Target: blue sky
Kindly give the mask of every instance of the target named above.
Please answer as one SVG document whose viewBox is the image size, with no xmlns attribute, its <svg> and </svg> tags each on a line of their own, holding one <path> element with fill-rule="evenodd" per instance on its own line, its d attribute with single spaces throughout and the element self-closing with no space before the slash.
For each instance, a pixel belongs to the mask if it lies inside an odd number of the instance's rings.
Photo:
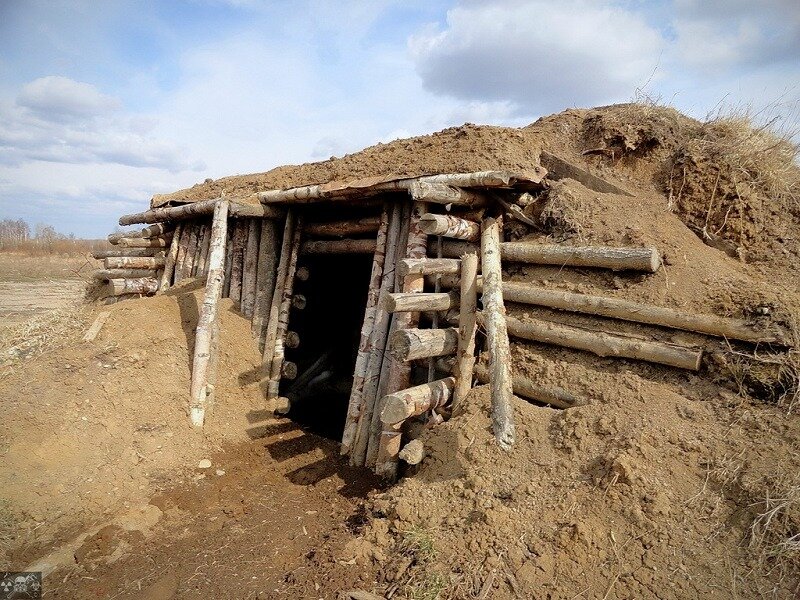
<svg viewBox="0 0 800 600">
<path fill-rule="evenodd" d="M 796 0 L 549 0 L 301 0 L 73 1 L 1 0 L 0 5 L 0 217 L 50 223 L 62 232 L 97 238 L 114 229 L 118 215 L 144 209 L 153 193 L 174 191 L 212 177 L 263 171 L 278 165 L 324 159 L 397 138 L 425 133 L 469 121 L 484 124 L 524 125 L 543 115 L 573 107 L 630 101 L 643 91 L 701 119 L 721 107 L 750 107 L 790 129 L 800 125 L 800 3 Z"/>
</svg>

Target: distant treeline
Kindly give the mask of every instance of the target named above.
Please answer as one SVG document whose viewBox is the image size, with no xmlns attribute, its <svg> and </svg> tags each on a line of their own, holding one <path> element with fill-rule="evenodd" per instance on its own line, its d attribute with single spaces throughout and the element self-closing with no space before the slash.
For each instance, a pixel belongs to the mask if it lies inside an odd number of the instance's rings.
<svg viewBox="0 0 800 600">
<path fill-rule="evenodd" d="M 107 240 L 92 240 L 78 239 L 72 234 L 61 234 L 53 226 L 44 224 L 36 224 L 32 232 L 28 223 L 21 219 L 17 220 L 3 219 L 0 223 L 0 252 L 20 252 L 37 255 L 48 254 L 71 255 L 82 255 L 97 249 L 109 247 Z"/>
</svg>

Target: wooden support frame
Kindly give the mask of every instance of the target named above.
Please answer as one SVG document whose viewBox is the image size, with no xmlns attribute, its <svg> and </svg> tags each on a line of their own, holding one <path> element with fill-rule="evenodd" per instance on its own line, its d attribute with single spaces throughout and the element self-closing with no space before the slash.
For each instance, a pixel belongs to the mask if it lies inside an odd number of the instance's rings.
<svg viewBox="0 0 800 600">
<path fill-rule="evenodd" d="M 222 292 L 224 276 L 224 261 L 227 236 L 228 211 L 229 203 L 221 199 L 217 204 L 213 215 L 211 235 L 211 248 L 209 262 L 209 273 L 205 288 L 205 292 L 196 330 L 192 372 L 190 404 L 190 421 L 193 426 L 200 427 L 204 425 L 207 408 L 213 401 L 218 345 L 218 307 Z"/>
<path fill-rule="evenodd" d="M 481 229 L 479 224 L 453 215 L 442 215 L 429 213 L 422 216 L 420 223 L 421 228 L 427 235 L 440 235 L 444 237 L 473 242 L 477 242 L 480 238 Z"/>
<path fill-rule="evenodd" d="M 242 292 L 242 284 L 244 253 L 247 239 L 247 223 L 242 220 L 236 220 L 233 225 L 234 229 L 232 243 L 232 256 L 229 297 L 241 308 Z"/>
<path fill-rule="evenodd" d="M 261 229 L 259 237 L 259 245 L 257 261 L 256 292 L 255 302 L 251 329 L 253 336 L 259 342 L 259 352 L 264 353 L 264 339 L 266 327 L 266 321 L 269 315 L 270 305 L 275 286 L 279 247 L 276 221 L 264 218 L 261 222 Z"/>
<path fill-rule="evenodd" d="M 476 254 L 466 254 L 461 257 L 460 307 L 457 354 L 454 373 L 456 381 L 453 397 L 453 411 L 459 410 L 472 386 L 472 378 L 475 361 L 475 339 L 477 328 L 477 281 L 478 259 Z"/>
<path fill-rule="evenodd" d="M 164 269 L 161 277 L 159 289 L 162 293 L 171 287 L 175 270 L 176 262 L 178 255 L 178 249 L 181 236 L 184 227 L 184 223 L 179 223 L 175 228 L 171 244 L 165 260 Z"/>
<path fill-rule="evenodd" d="M 247 219 L 246 222 L 247 229 L 246 234 L 246 241 L 243 259 L 242 286 L 241 299 L 241 311 L 244 316 L 252 319 L 254 310 L 256 297 L 258 252 L 260 228 L 258 222 L 254 219 Z"/>
</svg>

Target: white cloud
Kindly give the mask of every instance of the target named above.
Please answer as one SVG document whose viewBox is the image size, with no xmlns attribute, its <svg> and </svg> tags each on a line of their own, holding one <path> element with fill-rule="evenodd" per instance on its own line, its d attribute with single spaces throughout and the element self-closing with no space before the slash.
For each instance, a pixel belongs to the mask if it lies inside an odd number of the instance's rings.
<svg viewBox="0 0 800 600">
<path fill-rule="evenodd" d="M 464 2 L 447 12 L 447 26 L 441 30 L 433 28 L 411 37 L 409 44 L 419 74 L 428 90 L 465 100 L 513 102 L 521 112 L 528 114 L 561 109 L 568 106 L 608 102 L 630 97 L 636 87 L 644 83 L 657 65 L 663 44 L 660 34 L 639 15 L 625 10 L 612 2 L 591 2 L 587 0 L 568 0 L 557 3 L 540 0 L 518 0 L 510 2 L 497 0 L 483 3 Z"/>
<path fill-rule="evenodd" d="M 122 114 L 122 102 L 114 97 L 103 94 L 90 84 L 74 81 L 65 77 L 49 76 L 25 84 L 17 95 L 15 102 L 0 102 L 0 164 L 17 165 L 32 161 L 80 164 L 117 164 L 135 167 L 155 167 L 172 172 L 203 169 L 204 165 L 191 157 L 184 146 L 150 134 L 157 122 L 152 117 Z"/>
</svg>

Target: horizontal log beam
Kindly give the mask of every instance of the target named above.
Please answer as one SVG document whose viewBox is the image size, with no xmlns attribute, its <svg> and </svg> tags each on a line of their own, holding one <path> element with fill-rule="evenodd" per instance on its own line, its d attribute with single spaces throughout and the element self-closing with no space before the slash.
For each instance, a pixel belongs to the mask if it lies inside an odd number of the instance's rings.
<svg viewBox="0 0 800 600">
<path fill-rule="evenodd" d="M 355 235 L 371 233 L 377 233 L 380 223 L 380 216 L 371 216 L 358 219 L 316 223 L 307 223 L 304 227 L 304 234 L 310 236 L 331 237 L 344 238 Z"/>
<path fill-rule="evenodd" d="M 448 377 L 403 390 L 388 395 L 383 398 L 383 408 L 380 415 L 382 423 L 389 425 L 401 423 L 410 417 L 422 414 L 432 409 L 443 407 L 450 400 L 455 384 L 455 377 Z"/>
<path fill-rule="evenodd" d="M 118 269 L 122 268 L 135 269 L 156 269 L 164 267 L 166 258 L 161 257 L 109 257 L 104 260 L 104 265 L 106 269 Z"/>
<path fill-rule="evenodd" d="M 539 385 L 529 378 L 514 374 L 512 378 L 513 393 L 517 396 L 556 408 L 565 409 L 588 404 L 585 400 L 580 399 L 560 387 Z M 476 363 L 474 371 L 476 377 L 479 382 L 484 384 L 489 383 L 489 373 L 485 365 Z"/>
<path fill-rule="evenodd" d="M 459 259 L 449 258 L 433 258 L 411 259 L 408 258 L 400 260 L 397 267 L 398 274 L 401 278 L 410 275 L 457 275 L 460 273 L 461 263 Z"/>
<path fill-rule="evenodd" d="M 147 211 L 122 216 L 118 221 L 121 226 L 143 223 L 156 223 L 167 221 L 188 219 L 213 214 L 215 205 L 220 199 L 217 198 L 184 204 L 178 206 L 154 208 Z M 246 216 L 272 218 L 278 218 L 282 216 L 282 211 L 268 207 L 231 203 L 230 216 Z"/>
<path fill-rule="evenodd" d="M 451 215 L 442 215 L 427 213 L 420 218 L 420 227 L 425 234 L 432 235 L 440 235 L 444 237 L 474 242 L 480 240 L 480 224 Z"/>
<path fill-rule="evenodd" d="M 301 246 L 301 254 L 307 255 L 320 254 L 374 254 L 376 247 L 376 240 L 372 239 L 345 239 L 343 240 L 316 240 L 303 242 Z"/>
<path fill-rule="evenodd" d="M 484 206 L 487 202 L 486 196 L 480 193 L 459 188 L 443 183 L 438 183 L 418 180 L 411 183 L 409 187 L 409 192 L 414 199 L 418 201 L 427 202 L 446 205 L 451 204 L 470 207 L 475 207 Z"/>
<path fill-rule="evenodd" d="M 147 227 L 142 228 L 142 237 L 147 238 L 159 236 L 175 231 L 174 224 L 161 222 L 146 226 Z"/>
<path fill-rule="evenodd" d="M 127 232 L 118 232 L 107 235 L 107 241 L 113 245 L 117 245 L 121 239 L 126 238 L 140 238 L 144 237 L 141 232 L 135 231 L 131 231 Z"/>
<path fill-rule="evenodd" d="M 110 279 L 108 287 L 110 294 L 116 296 L 126 294 L 146 294 L 155 293 L 158 289 L 158 280 L 154 278 L 136 278 L 134 279 Z"/>
<path fill-rule="evenodd" d="M 260 204 L 250 204 L 231 202 L 229 208 L 229 216 L 235 218 L 263 218 L 276 219 L 283 217 L 283 212 L 272 207 L 266 207 Z"/>
<path fill-rule="evenodd" d="M 92 273 L 92 278 L 99 280 L 123 279 L 146 278 L 152 278 L 157 276 L 158 271 L 154 269 L 134 268 L 111 268 L 109 269 L 105 269 L 97 270 Z"/>
<path fill-rule="evenodd" d="M 457 328 L 437 329 L 427 329 L 407 328 L 409 329 L 398 330 L 391 334 L 389 340 L 389 346 L 390 354 L 399 361 L 407 361 L 453 354 L 456 352 L 458 343 L 458 332 Z"/>
<path fill-rule="evenodd" d="M 92 257 L 95 259 L 100 260 L 111 257 L 163 257 L 165 253 L 163 249 L 155 248 L 145 248 L 131 249 L 125 248 L 121 249 L 97 250 L 92 252 Z"/>
<path fill-rule="evenodd" d="M 117 244 L 122 247 L 135 248 L 168 248 L 172 239 L 171 233 L 170 235 L 151 238 L 120 238 Z"/>
<path fill-rule="evenodd" d="M 630 358 L 695 371 L 699 370 L 703 351 L 680 346 L 587 330 L 539 320 L 524 322 L 512 317 L 507 317 L 508 332 L 512 336 L 526 340 L 590 352 L 602 357 Z"/>
<path fill-rule="evenodd" d="M 452 293 L 389 293 L 384 296 L 383 301 L 384 308 L 390 313 L 403 312 L 444 311 L 459 306 L 458 294 Z"/>
</svg>

